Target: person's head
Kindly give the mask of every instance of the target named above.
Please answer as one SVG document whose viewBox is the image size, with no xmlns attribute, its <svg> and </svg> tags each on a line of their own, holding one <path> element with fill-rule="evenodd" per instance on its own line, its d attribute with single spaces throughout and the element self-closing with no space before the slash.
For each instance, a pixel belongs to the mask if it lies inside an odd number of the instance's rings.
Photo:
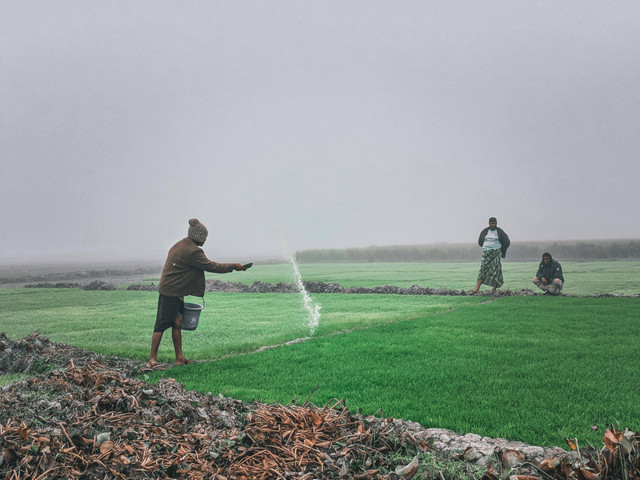
<svg viewBox="0 0 640 480">
<path fill-rule="evenodd" d="M 551 254 L 547 252 L 545 252 L 544 254 L 543 252 L 542 260 L 545 265 L 549 264 L 551 262 L 552 258 Z"/>
<path fill-rule="evenodd" d="M 489 227 L 491 230 L 495 230 L 497 227 L 497 221 L 496 217 L 490 217 L 489 220 Z"/>
<path fill-rule="evenodd" d="M 207 238 L 208 234 L 206 227 L 195 218 L 189 220 L 188 238 L 189 238 L 195 242 L 198 246 L 202 246 L 205 242 Z"/>
</svg>

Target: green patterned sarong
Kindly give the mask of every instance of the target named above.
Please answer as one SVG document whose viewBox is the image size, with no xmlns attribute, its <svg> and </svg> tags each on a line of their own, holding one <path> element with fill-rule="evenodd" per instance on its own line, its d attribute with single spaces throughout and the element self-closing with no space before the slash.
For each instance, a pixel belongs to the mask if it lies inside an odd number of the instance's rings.
<svg viewBox="0 0 640 480">
<path fill-rule="evenodd" d="M 482 284 L 493 287 L 495 281 L 497 289 L 504 284 L 501 262 L 501 250 L 497 249 L 493 250 L 483 251 L 481 265 L 477 280 L 482 281 Z"/>
</svg>

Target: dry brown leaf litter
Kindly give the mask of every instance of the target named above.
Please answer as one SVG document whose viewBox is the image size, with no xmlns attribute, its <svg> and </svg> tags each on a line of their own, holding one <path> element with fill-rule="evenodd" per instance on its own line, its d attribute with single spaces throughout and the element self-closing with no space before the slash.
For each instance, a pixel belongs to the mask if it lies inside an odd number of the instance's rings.
<svg viewBox="0 0 640 480">
<path fill-rule="evenodd" d="M 78 367 L 71 363 L 66 370 L 57 370 L 43 376 L 30 378 L 2 390 L 0 406 L 3 412 L 0 434 L 3 461 L 0 471 L 7 478 L 130 478 L 223 478 L 246 479 L 291 478 L 384 478 L 378 467 L 394 468 L 382 453 L 399 448 L 390 434 L 379 432 L 375 441 L 372 429 L 336 405 L 324 409 L 313 406 L 254 405 L 251 411 L 242 402 L 184 391 L 175 381 L 163 380 L 156 387 L 106 368 L 94 358 L 86 367 Z M 356 464 L 360 466 L 352 475 L 349 469 Z M 371 466 L 368 472 L 359 464 Z"/>
</svg>

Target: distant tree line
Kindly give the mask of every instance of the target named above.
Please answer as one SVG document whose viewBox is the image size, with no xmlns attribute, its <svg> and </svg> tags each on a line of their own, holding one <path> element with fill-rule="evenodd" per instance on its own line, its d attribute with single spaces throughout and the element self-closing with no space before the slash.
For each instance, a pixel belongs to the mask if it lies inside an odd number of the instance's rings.
<svg viewBox="0 0 640 480">
<path fill-rule="evenodd" d="M 480 248 L 475 244 L 432 244 L 428 245 L 373 246 L 357 248 L 333 249 L 315 249 L 296 252 L 296 260 L 301 263 L 380 262 L 456 262 L 477 261 L 480 255 Z M 507 259 L 513 261 L 535 261 L 540 260 L 543 252 L 550 252 L 552 256 L 561 260 L 585 261 L 606 260 L 640 260 L 640 240 L 595 240 L 591 241 L 522 242 L 513 242 L 507 253 Z"/>
</svg>

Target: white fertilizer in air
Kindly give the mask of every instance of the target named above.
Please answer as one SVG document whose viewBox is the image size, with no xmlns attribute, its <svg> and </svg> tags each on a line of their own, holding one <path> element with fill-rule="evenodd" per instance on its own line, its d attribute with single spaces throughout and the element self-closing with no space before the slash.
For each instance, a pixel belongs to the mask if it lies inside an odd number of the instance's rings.
<svg viewBox="0 0 640 480">
<path fill-rule="evenodd" d="M 307 311 L 306 323 L 310 330 L 310 335 L 313 335 L 319 323 L 321 306 L 310 297 L 303 283 L 299 268 L 295 259 L 292 255 L 290 261 L 294 269 L 295 275 L 295 282 L 299 292 L 303 299 L 304 306 Z"/>
</svg>

